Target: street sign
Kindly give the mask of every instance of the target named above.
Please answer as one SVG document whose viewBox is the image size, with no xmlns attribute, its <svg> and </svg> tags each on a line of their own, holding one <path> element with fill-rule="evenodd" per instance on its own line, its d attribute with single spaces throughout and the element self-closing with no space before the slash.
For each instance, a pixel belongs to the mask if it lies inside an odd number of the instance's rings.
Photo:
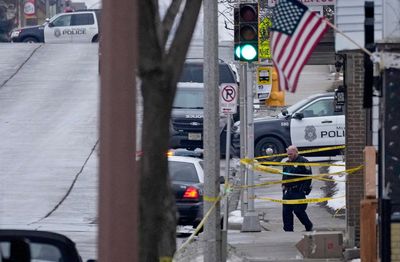
<svg viewBox="0 0 400 262">
<path fill-rule="evenodd" d="M 269 30 L 272 24 L 272 22 L 270 18 L 266 17 L 262 19 L 260 17 L 259 30 L 259 57 L 262 59 L 271 59 L 270 44 L 270 40 L 269 42 L 270 37 Z"/>
<path fill-rule="evenodd" d="M 238 88 L 236 84 L 228 83 L 224 83 L 220 85 L 220 113 L 227 114 L 235 114 L 237 110 L 237 106 Z"/>
<path fill-rule="evenodd" d="M 257 70 L 257 98 L 260 100 L 264 100 L 269 98 L 271 92 L 272 84 L 272 69 L 274 69 L 270 66 L 265 66 L 267 67 L 258 67 Z"/>
</svg>

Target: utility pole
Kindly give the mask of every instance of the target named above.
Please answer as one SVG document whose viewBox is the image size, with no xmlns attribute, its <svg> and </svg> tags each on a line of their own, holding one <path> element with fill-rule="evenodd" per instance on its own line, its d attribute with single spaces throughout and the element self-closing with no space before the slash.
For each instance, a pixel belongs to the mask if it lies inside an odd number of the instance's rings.
<svg viewBox="0 0 400 262">
<path fill-rule="evenodd" d="M 240 63 L 240 157 L 241 159 L 245 158 L 247 150 L 247 124 L 246 126 L 247 118 L 247 104 L 246 100 L 247 84 L 247 63 Z M 243 218 L 247 210 L 247 189 L 242 189 L 241 196 L 241 215 Z M 241 185 L 247 185 L 247 170 L 244 165 L 240 165 L 240 173 Z"/>
<path fill-rule="evenodd" d="M 50 18 L 50 5 L 49 1 L 51 0 L 45 0 L 45 5 L 46 13 L 45 18 Z"/>
<path fill-rule="evenodd" d="M 136 94 L 136 78 L 138 37 L 137 32 L 138 17 L 137 13 L 138 5 L 136 0 L 121 0 L 116 3 L 112 0 L 103 0 L 103 36 L 100 41 L 100 48 L 102 56 L 101 78 L 100 125 L 99 214 L 99 228 L 98 247 L 99 261 L 139 261 L 138 221 L 139 205 L 139 177 L 137 173 L 135 156 L 136 152 L 136 114 L 135 110 Z"/>
<path fill-rule="evenodd" d="M 253 64 L 249 62 L 249 69 L 247 73 L 247 131 L 247 159 L 254 159 L 254 135 L 253 98 L 253 90 L 255 69 Z M 247 168 L 247 174 L 248 186 L 247 193 L 248 209 L 245 215 L 241 230 L 243 232 L 260 232 L 261 228 L 259 220 L 258 215 L 255 211 L 254 202 L 254 172 L 251 168 Z"/>
<path fill-rule="evenodd" d="M 217 1 L 213 0 L 204 0 L 204 73 L 205 95 L 204 118 L 204 165 L 205 169 L 204 202 L 204 214 L 213 206 L 219 195 L 220 158 L 219 123 L 219 72 L 218 49 L 218 30 Z M 218 201 L 214 210 L 210 215 L 204 226 L 204 233 L 205 249 L 204 262 L 222 261 L 222 244 L 221 237 L 220 204 Z"/>
<path fill-rule="evenodd" d="M 392 261 L 391 251 L 398 252 L 398 250 L 391 250 L 392 247 L 398 247 L 398 240 L 395 238 L 391 239 L 391 236 L 395 236 L 399 234 L 398 219 L 396 219 L 400 211 L 400 179 L 398 173 L 400 166 L 398 159 L 400 158 L 400 138 L 398 134 L 399 128 L 398 124 L 400 121 L 399 113 L 400 107 L 399 85 L 400 77 L 399 55 L 400 51 L 400 31 L 398 27 L 398 18 L 396 15 L 400 9 L 400 5 L 399 1 L 393 0 L 384 1 L 383 16 L 383 41 L 376 46 L 380 53 L 379 63 L 381 74 L 382 84 L 380 106 L 380 118 L 379 159 L 379 182 L 378 186 L 379 198 L 379 211 L 380 227 L 379 231 L 380 243 L 380 258 L 381 262 Z"/>
</svg>

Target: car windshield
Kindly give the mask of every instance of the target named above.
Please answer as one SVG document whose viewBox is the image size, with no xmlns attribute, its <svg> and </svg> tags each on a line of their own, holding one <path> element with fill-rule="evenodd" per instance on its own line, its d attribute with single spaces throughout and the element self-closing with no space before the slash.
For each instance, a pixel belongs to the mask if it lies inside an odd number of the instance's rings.
<svg viewBox="0 0 400 262">
<path fill-rule="evenodd" d="M 204 82 L 203 75 L 203 64 L 201 63 L 185 63 L 183 69 L 179 82 L 195 82 L 202 83 Z M 230 69 L 228 64 L 219 64 L 219 84 L 224 83 L 236 83 L 235 77 L 233 71 Z"/>
<path fill-rule="evenodd" d="M 286 110 L 288 111 L 288 115 L 290 115 L 297 111 L 298 110 L 306 104 L 315 99 L 316 96 L 313 96 L 306 98 L 282 110 Z M 284 116 L 281 111 L 281 113 L 279 115 L 280 117 Z"/>
<path fill-rule="evenodd" d="M 197 109 L 202 109 L 204 105 L 204 88 L 189 88 L 179 87 L 176 92 L 176 93 L 174 101 L 173 108 L 178 108 Z"/>
<path fill-rule="evenodd" d="M 194 183 L 200 183 L 199 178 L 195 167 L 193 163 L 174 161 L 169 161 L 169 174 L 172 182 L 173 181 L 180 181 Z"/>
<path fill-rule="evenodd" d="M 36 243 L 31 241 L 27 242 L 23 241 L 19 241 L 13 240 L 15 241 L 8 242 L 4 241 L 0 243 L 0 257 L 2 256 L 8 259 L 12 258 L 25 261 L 26 255 L 23 251 L 27 252 L 31 257 L 31 262 L 53 262 L 64 261 L 61 252 L 57 247 L 51 244 L 43 243 Z"/>
</svg>

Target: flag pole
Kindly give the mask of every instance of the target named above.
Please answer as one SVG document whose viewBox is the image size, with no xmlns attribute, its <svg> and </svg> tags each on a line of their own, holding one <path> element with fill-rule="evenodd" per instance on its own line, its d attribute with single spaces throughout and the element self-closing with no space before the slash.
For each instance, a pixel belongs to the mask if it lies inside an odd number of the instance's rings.
<svg viewBox="0 0 400 262">
<path fill-rule="evenodd" d="M 368 50 L 365 48 L 361 46 L 348 36 L 341 31 L 334 25 L 331 23 L 326 19 L 325 18 L 325 22 L 332 28 L 340 34 L 350 41 L 358 47 L 363 51 L 370 56 L 372 56 L 372 53 Z"/>
</svg>

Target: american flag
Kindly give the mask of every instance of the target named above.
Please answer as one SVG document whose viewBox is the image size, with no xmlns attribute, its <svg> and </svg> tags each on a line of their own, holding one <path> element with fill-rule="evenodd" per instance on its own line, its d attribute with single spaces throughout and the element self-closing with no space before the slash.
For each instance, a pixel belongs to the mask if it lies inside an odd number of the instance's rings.
<svg viewBox="0 0 400 262">
<path fill-rule="evenodd" d="M 296 0 L 280 0 L 274 11 L 271 32 L 271 50 L 273 62 L 278 71 L 280 88 L 285 89 L 291 92 L 295 92 L 296 90 L 300 73 L 317 44 L 328 28 L 328 26 L 324 19 L 308 9 L 305 5 Z"/>
</svg>

